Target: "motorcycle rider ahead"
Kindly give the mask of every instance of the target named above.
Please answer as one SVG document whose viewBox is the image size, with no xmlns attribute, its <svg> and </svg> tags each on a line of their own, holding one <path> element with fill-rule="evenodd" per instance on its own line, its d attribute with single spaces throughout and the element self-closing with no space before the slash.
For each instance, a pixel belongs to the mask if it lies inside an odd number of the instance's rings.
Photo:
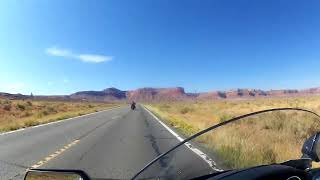
<svg viewBox="0 0 320 180">
<path fill-rule="evenodd" d="M 133 100 L 131 104 L 131 108 L 133 111 L 136 107 L 136 104 Z"/>
</svg>

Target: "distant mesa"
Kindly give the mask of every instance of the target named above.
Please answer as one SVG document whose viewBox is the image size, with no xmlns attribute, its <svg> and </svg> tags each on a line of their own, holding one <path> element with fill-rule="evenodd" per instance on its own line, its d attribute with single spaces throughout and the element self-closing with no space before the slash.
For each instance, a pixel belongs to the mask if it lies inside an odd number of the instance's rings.
<svg viewBox="0 0 320 180">
<path fill-rule="evenodd" d="M 70 95 L 70 98 L 73 99 L 89 100 L 98 101 L 108 101 L 121 100 L 126 99 L 126 92 L 112 87 L 113 88 L 108 88 L 101 91 L 81 91 Z"/>
<path fill-rule="evenodd" d="M 85 98 L 88 100 L 108 100 L 147 101 L 165 101 L 188 100 L 194 99 L 203 100 L 228 99 L 246 99 L 264 97 L 286 97 L 303 96 L 315 94 L 320 94 L 320 88 L 312 88 L 300 90 L 293 89 L 277 90 L 270 90 L 266 91 L 258 89 L 233 89 L 225 91 L 215 91 L 199 93 L 189 93 L 185 92 L 184 88 L 180 87 L 166 88 L 157 88 L 148 87 L 144 88 L 140 88 L 135 90 L 122 91 L 118 89 L 114 88 L 108 88 L 102 91 L 88 91 L 78 92 L 74 94 L 70 95 L 70 97 L 76 99 L 81 98 Z"/>
<path fill-rule="evenodd" d="M 199 100 L 205 100 L 228 99 L 249 99 L 263 97 L 288 97 L 303 96 L 320 94 L 320 87 L 304 89 L 300 90 L 293 89 L 275 90 L 270 90 L 266 91 L 258 89 L 233 89 L 225 91 L 214 91 L 198 93 L 191 93 L 185 92 L 184 88 L 180 87 L 166 88 L 155 88 L 151 87 L 141 88 L 134 90 L 123 91 L 113 87 L 98 91 L 82 91 L 74 93 L 70 95 L 54 96 L 37 96 L 35 95 L 31 98 L 39 99 L 83 101 L 138 101 L 142 102 L 161 101 L 169 101 L 192 100 L 196 99 Z M 3 97 L 13 99 L 26 99 L 32 97 L 27 95 L 18 94 L 0 93 L 0 97 Z"/>
<path fill-rule="evenodd" d="M 179 87 L 175 87 L 177 88 L 142 88 L 135 90 L 127 91 L 126 95 L 128 100 L 143 101 L 148 101 L 171 100 L 181 100 L 185 98 L 187 96 L 183 88 Z"/>
</svg>

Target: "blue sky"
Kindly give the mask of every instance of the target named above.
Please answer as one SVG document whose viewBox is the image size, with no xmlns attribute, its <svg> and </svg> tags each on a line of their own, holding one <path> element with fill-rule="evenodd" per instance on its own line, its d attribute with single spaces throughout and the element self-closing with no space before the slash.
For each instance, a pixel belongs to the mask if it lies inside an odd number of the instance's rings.
<svg viewBox="0 0 320 180">
<path fill-rule="evenodd" d="M 139 0 L 135 1 L 111 0 L 95 0 L 79 1 L 71 0 L 39 1 L 35 0 L 23 1 L 0 1 L 0 91 L 29 94 L 68 94 L 81 90 L 98 90 L 113 86 L 124 90 L 142 87 L 164 87 L 181 86 L 192 92 L 197 91 L 221 90 L 233 88 L 259 88 L 263 89 L 300 88 L 320 86 L 320 1 L 314 0 L 307 1 L 287 0 L 185 0 Z"/>
</svg>

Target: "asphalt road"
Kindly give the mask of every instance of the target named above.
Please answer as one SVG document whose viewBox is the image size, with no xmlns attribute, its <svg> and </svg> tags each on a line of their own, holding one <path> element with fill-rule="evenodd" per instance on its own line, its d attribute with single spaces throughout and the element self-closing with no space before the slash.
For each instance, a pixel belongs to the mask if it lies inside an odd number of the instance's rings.
<svg viewBox="0 0 320 180">
<path fill-rule="evenodd" d="M 0 135 L 0 179 L 23 179 L 26 169 L 30 167 L 45 168 L 72 169 L 81 169 L 88 173 L 90 177 L 100 179 L 129 179 L 145 165 L 154 158 L 179 142 L 177 138 L 162 125 L 148 112 L 143 108 L 139 106 L 136 110 L 132 111 L 127 107 L 118 108 L 97 113 L 68 120 L 32 128 L 27 128 L 21 131 Z M 191 176 L 193 172 L 206 172 L 212 170 L 208 164 L 202 158 L 185 146 L 176 151 L 152 166 L 141 177 L 148 178 L 160 174 L 168 178 L 173 174 L 178 174 L 182 177 Z"/>
</svg>

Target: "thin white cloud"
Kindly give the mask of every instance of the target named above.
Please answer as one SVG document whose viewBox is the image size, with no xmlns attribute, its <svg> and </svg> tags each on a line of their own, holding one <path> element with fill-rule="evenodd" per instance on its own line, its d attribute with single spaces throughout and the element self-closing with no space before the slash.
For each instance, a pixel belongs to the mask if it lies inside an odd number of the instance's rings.
<svg viewBox="0 0 320 180">
<path fill-rule="evenodd" d="M 65 78 L 63 79 L 63 83 L 69 83 L 69 79 Z"/>
<path fill-rule="evenodd" d="M 69 57 L 73 56 L 71 52 L 72 51 L 66 50 L 68 49 L 63 49 L 55 47 L 52 47 L 48 48 L 44 51 L 49 55 L 56 56 L 65 57 Z"/>
<path fill-rule="evenodd" d="M 114 58 L 111 56 L 104 56 L 100 55 L 88 54 L 81 54 L 77 57 L 80 57 L 78 58 L 84 62 L 92 62 L 97 63 L 110 61 Z"/>
<path fill-rule="evenodd" d="M 48 48 L 45 51 L 45 53 L 51 56 L 55 56 L 69 58 L 75 59 L 79 60 L 83 62 L 94 63 L 98 63 L 111 61 L 113 58 L 113 56 L 107 56 L 95 54 L 77 54 L 72 52 L 71 50 L 59 48 L 55 46 Z"/>
</svg>

